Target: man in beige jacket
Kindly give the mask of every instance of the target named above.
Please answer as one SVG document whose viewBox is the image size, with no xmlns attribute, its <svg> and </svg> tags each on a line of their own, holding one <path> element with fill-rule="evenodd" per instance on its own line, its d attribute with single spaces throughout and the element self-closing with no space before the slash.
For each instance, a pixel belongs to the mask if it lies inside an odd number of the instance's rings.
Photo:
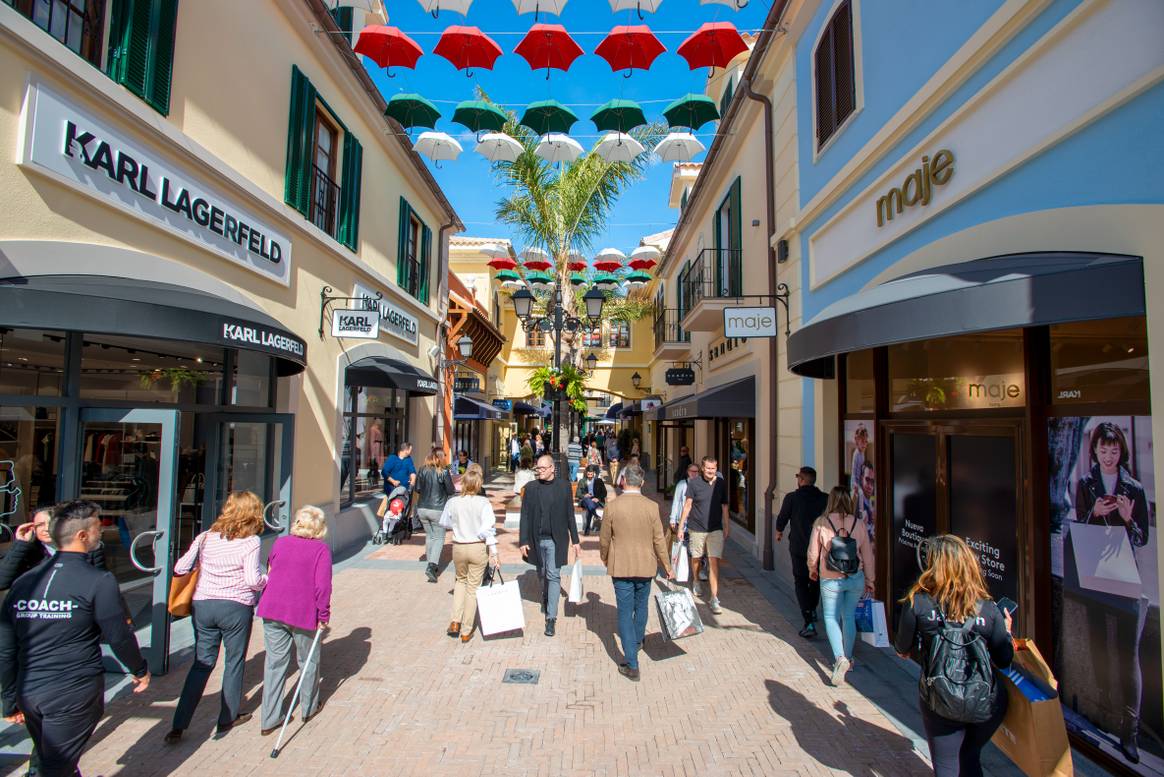
<svg viewBox="0 0 1164 777">
<path fill-rule="evenodd" d="M 668 579 L 673 578 L 658 504 L 642 495 L 641 489 L 645 476 L 640 466 L 632 464 L 623 470 L 626 488 L 622 494 L 608 503 L 600 533 L 600 553 L 609 575 L 613 578 L 618 614 L 618 630 L 625 658 L 618 671 L 632 681 L 639 681 L 638 653 L 644 638 L 647 621 L 650 586 L 660 564 L 666 571 Z"/>
</svg>

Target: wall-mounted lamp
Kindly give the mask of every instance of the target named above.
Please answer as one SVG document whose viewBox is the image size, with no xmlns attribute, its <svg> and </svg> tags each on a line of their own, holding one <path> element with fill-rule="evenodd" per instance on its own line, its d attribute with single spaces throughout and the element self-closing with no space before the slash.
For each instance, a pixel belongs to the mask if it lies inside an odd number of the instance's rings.
<svg viewBox="0 0 1164 777">
<path fill-rule="evenodd" d="M 782 239 L 777 242 L 777 262 L 781 264 L 786 262 L 789 257 L 789 245 L 787 239 Z"/>
</svg>

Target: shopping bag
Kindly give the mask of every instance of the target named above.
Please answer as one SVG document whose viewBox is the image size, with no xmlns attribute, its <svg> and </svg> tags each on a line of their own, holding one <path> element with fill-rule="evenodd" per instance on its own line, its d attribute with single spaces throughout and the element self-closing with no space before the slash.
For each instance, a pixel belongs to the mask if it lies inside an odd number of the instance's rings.
<svg viewBox="0 0 1164 777">
<path fill-rule="evenodd" d="M 1070 525 L 1076 568 L 1081 588 L 1113 595 L 1131 598 L 1140 598 L 1143 588 L 1134 553 L 1125 528 L 1114 526 L 1091 525 L 1076 522 Z"/>
<path fill-rule="evenodd" d="M 525 624 L 521 596 L 517 579 L 505 583 L 498 569 L 495 579 L 489 587 L 482 587 L 477 589 L 477 608 L 481 631 L 484 635 L 489 635 L 524 629 Z"/>
<path fill-rule="evenodd" d="M 568 602 L 576 604 L 582 603 L 583 599 L 583 595 L 582 566 L 580 558 L 575 561 L 571 570 L 568 597 Z"/>
<path fill-rule="evenodd" d="M 867 596 L 859 601 L 856 612 L 857 629 L 863 641 L 875 647 L 882 648 L 891 647 L 885 611 L 884 603 Z"/>
<path fill-rule="evenodd" d="M 1071 753 L 1055 678 L 1033 642 L 1029 640 L 1015 640 L 1015 652 L 1012 668 L 1017 671 L 1002 680 L 1008 699 L 1008 706 L 1005 718 L 991 740 L 1029 777 L 1068 777 L 1074 774 Z M 1020 675 L 1018 684 L 1012 677 Z"/>
<path fill-rule="evenodd" d="M 672 546 L 671 558 L 675 581 L 681 583 L 687 582 L 689 578 L 689 564 L 686 543 L 676 542 Z"/>
<path fill-rule="evenodd" d="M 665 639 L 674 640 L 702 633 L 704 629 L 695 604 L 694 598 L 687 588 L 675 588 L 656 593 L 655 597 L 662 632 Z"/>
</svg>

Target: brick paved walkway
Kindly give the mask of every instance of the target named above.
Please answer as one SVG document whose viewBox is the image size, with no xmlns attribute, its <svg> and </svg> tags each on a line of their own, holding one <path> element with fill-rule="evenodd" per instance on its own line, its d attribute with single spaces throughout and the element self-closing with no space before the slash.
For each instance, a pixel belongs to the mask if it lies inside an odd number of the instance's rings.
<svg viewBox="0 0 1164 777">
<path fill-rule="evenodd" d="M 527 623 L 525 634 L 460 643 L 445 636 L 453 574 L 446 568 L 436 586 L 423 581 L 420 534 L 405 546 L 379 549 L 336 574 L 333 629 L 324 645 L 322 712 L 305 726 L 292 723 L 293 735 L 278 761 L 268 758 L 275 737 L 260 738 L 257 717 L 219 741 L 212 740 L 218 682 L 214 677 L 185 740 L 174 748 L 163 745 L 186 666 L 155 680 L 147 696 L 112 701 L 81 765 L 85 775 L 431 775 L 626 775 L 922 775 L 928 765 L 874 707 L 851 687 L 828 688 L 818 652 L 805 649 L 790 626 L 742 576 L 728 576 L 720 595 L 726 612 L 718 618 L 701 606 L 707 632 L 676 643 L 664 643 L 652 612 L 639 684 L 617 674 L 616 612 L 609 578 L 587 575 L 585 604 L 564 606 L 556 638 L 544 638 L 532 572 L 517 560 L 513 532 L 501 535 L 506 565 L 521 576 Z M 245 710 L 258 710 L 263 658 L 262 634 L 256 629 L 247 666 Z M 507 668 L 530 668 L 542 672 L 537 686 L 500 684 Z M 586 566 L 598 564 L 595 539 L 584 550 Z"/>
</svg>

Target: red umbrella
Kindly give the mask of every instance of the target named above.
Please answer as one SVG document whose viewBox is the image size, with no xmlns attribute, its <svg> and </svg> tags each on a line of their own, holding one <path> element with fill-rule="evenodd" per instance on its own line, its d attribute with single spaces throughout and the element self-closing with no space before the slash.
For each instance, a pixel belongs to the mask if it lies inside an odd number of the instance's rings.
<svg viewBox="0 0 1164 777">
<path fill-rule="evenodd" d="M 601 257 L 596 259 L 593 264 L 594 268 L 603 272 L 613 272 L 623 267 L 622 262 L 616 258 L 608 257 Z"/>
<path fill-rule="evenodd" d="M 449 60 L 459 70 L 469 70 L 476 68 L 491 70 L 497 58 L 501 56 L 502 51 L 499 45 L 476 27 L 454 25 L 446 28 L 433 52 Z"/>
<path fill-rule="evenodd" d="M 365 55 L 382 67 L 389 68 L 394 65 L 414 69 L 417 61 L 423 53 L 421 47 L 398 28 L 379 25 L 369 25 L 360 32 L 354 49 L 356 53 Z M 389 70 L 388 77 L 395 77 Z"/>
<path fill-rule="evenodd" d="M 549 269 L 554 265 L 546 259 L 540 257 L 528 258 L 523 262 L 523 266 L 528 270 L 539 271 L 544 271 Z"/>
<path fill-rule="evenodd" d="M 525 59 L 534 70 L 545 68 L 547 72 L 546 76 L 548 80 L 550 69 L 568 70 L 574 61 L 584 53 L 562 25 L 540 23 L 533 25 L 514 51 Z"/>
<path fill-rule="evenodd" d="M 515 261 L 508 256 L 499 256 L 491 259 L 487 264 L 490 267 L 496 270 L 511 270 L 515 269 L 517 265 Z"/>
<path fill-rule="evenodd" d="M 724 68 L 740 53 L 747 51 L 747 46 L 742 37 L 733 24 L 729 22 L 710 22 L 704 24 L 678 47 L 677 53 L 686 59 L 691 70 L 703 67 L 711 67 Z"/>
<path fill-rule="evenodd" d="M 657 264 L 656 260 L 652 258 L 632 258 L 628 264 L 632 269 L 639 271 L 649 270 Z"/>
<path fill-rule="evenodd" d="M 587 268 L 587 264 L 585 260 L 580 258 L 571 258 L 567 264 L 567 268 L 571 271 L 577 272 L 585 270 Z"/>
<path fill-rule="evenodd" d="M 627 78 L 630 70 L 635 68 L 647 70 L 658 56 L 667 50 L 646 25 L 615 26 L 608 35 L 595 49 L 595 53 L 607 61 L 613 71 L 628 70 Z"/>
</svg>

